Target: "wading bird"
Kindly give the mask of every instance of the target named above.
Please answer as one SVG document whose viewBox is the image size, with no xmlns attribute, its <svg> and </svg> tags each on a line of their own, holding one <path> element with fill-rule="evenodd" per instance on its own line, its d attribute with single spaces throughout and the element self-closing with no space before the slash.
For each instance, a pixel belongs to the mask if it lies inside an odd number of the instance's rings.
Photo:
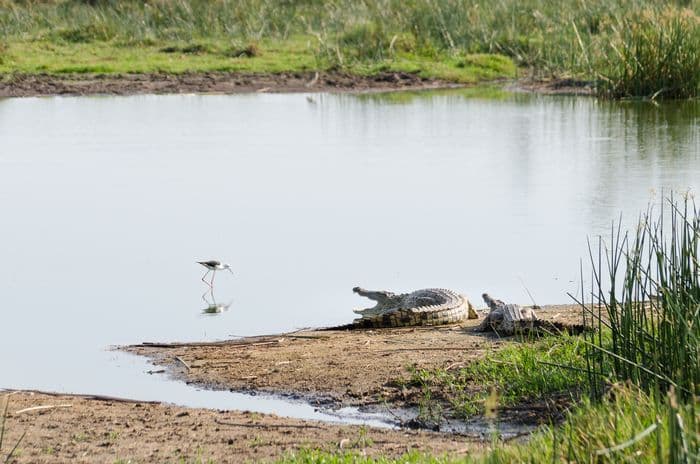
<svg viewBox="0 0 700 464">
<path fill-rule="evenodd" d="M 207 270 L 201 280 L 211 288 L 209 289 L 213 289 L 213 285 L 216 271 L 221 270 L 227 270 L 233 274 L 230 265 L 216 260 L 211 260 L 207 261 L 196 262 L 205 267 Z M 207 276 L 211 271 L 212 275 L 210 283 L 205 280 Z"/>
</svg>

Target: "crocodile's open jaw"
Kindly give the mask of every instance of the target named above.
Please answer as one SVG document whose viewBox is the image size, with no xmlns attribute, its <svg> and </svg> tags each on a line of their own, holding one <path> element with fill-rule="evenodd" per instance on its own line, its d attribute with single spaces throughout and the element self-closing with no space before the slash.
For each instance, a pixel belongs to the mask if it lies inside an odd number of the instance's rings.
<svg viewBox="0 0 700 464">
<path fill-rule="evenodd" d="M 354 309 L 353 312 L 357 314 L 360 314 L 364 316 L 369 316 L 373 315 L 380 314 L 384 311 L 385 311 L 385 308 L 381 308 L 379 303 L 378 303 L 373 306 L 368 308 L 360 309 Z"/>
</svg>

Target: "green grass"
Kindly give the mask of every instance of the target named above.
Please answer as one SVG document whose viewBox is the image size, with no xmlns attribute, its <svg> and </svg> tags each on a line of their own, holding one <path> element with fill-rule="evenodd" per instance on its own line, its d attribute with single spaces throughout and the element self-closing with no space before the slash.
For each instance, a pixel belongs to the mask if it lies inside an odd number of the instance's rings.
<svg viewBox="0 0 700 464">
<path fill-rule="evenodd" d="M 405 70 L 459 82 L 469 82 L 514 76 L 514 65 L 533 75 L 572 77 L 597 81 L 600 95 L 611 97 L 683 98 L 697 96 L 700 79 L 700 0 L 659 1 L 655 0 L 601 0 L 550 2 L 542 0 L 319 0 L 172 0 L 24 1 L 0 0 L 0 72 L 154 72 L 215 71 L 268 72 L 335 69 L 372 73 L 382 69 Z M 160 50 L 174 50 L 169 56 Z"/>
<path fill-rule="evenodd" d="M 238 46 L 223 42 L 211 41 L 119 47 L 104 42 L 74 43 L 35 41 L 12 42 L 7 46 L 0 64 L 0 74 L 22 73 L 29 74 L 103 73 L 108 74 L 131 73 L 160 73 L 180 74 L 190 72 L 218 72 L 273 73 L 336 69 L 332 64 L 319 61 L 316 55 L 306 48 L 303 37 L 283 42 L 264 42 L 254 45 L 257 54 L 249 57 L 246 50 L 253 45 Z M 515 65 L 508 59 L 497 56 L 480 55 L 455 58 L 437 63 L 409 54 L 389 62 L 375 63 L 356 63 L 347 67 L 346 71 L 359 75 L 371 75 L 381 72 L 412 72 L 427 78 L 442 79 L 460 83 L 475 83 L 485 80 L 514 77 L 516 70 Z"/>
<path fill-rule="evenodd" d="M 292 41 L 279 45 L 265 43 L 259 46 L 263 49 L 260 56 L 248 57 L 242 56 L 233 58 L 228 55 L 231 49 L 229 44 L 214 42 L 179 43 L 128 47 L 115 47 L 112 43 L 98 42 L 70 44 L 61 42 L 36 41 L 12 42 L 7 48 L 4 61 L 0 64 L 0 73 L 48 73 L 53 74 L 90 72 L 95 73 L 140 73 L 161 72 L 177 74 L 192 71 L 204 72 L 223 71 L 256 72 L 275 73 L 289 70 L 300 71 L 313 69 L 317 67 L 314 57 L 306 52 L 303 43 Z M 201 48 L 200 52 L 187 52 L 197 47 Z"/>
<path fill-rule="evenodd" d="M 660 462 L 698 462 L 698 446 L 693 442 L 700 433 L 700 419 L 697 408 L 676 404 L 671 396 L 660 403 L 651 396 L 635 388 L 619 385 L 611 389 L 602 402 L 595 403 L 585 400 L 569 413 L 562 425 L 545 427 L 523 444 L 506 444 L 495 442 L 485 452 L 475 452 L 460 459 L 427 455 L 413 452 L 397 458 L 368 458 L 358 451 L 331 453 L 326 451 L 308 450 L 286 456 L 276 462 L 283 464 L 365 464 L 375 463 L 388 464 L 411 463 L 439 464 L 454 463 L 503 463 L 522 462 L 533 463 L 552 462 L 557 463 L 580 462 L 602 463 L 613 462 L 655 463 Z M 673 442 L 679 427 L 688 445 L 688 453 L 678 454 Z"/>
<path fill-rule="evenodd" d="M 436 369 L 432 370 L 411 370 L 411 376 L 405 385 L 419 387 L 423 396 L 420 404 L 423 420 L 438 421 L 444 409 L 449 409 L 453 415 L 465 418 L 484 411 L 484 406 L 494 390 L 500 406 L 509 406 L 528 400 L 547 398 L 554 394 L 563 393 L 567 395 L 585 384 L 587 379 L 583 340 L 579 337 L 563 335 L 559 337 L 547 337 L 531 342 L 514 343 L 488 354 L 482 359 L 455 370 Z"/>
</svg>

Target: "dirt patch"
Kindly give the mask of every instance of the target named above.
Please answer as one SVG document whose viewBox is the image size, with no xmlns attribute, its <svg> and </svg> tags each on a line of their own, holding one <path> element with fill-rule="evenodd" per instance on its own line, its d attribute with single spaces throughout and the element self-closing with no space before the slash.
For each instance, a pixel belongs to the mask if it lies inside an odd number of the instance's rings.
<svg viewBox="0 0 700 464">
<path fill-rule="evenodd" d="M 552 95 L 591 96 L 595 94 L 594 82 L 567 78 L 560 78 L 558 79 L 523 79 L 516 82 L 507 88 L 510 90 Z"/>
<path fill-rule="evenodd" d="M 142 74 L 102 75 L 96 74 L 36 75 L 15 74 L 0 76 L 0 97 L 19 97 L 65 95 L 71 96 L 104 94 L 109 95 L 159 94 L 195 93 L 202 94 L 224 94 L 266 92 L 327 92 L 408 90 L 458 87 L 458 85 L 438 80 L 424 78 L 414 74 L 399 72 L 385 72 L 370 76 L 359 76 L 343 72 L 337 71 L 320 73 L 310 72 L 267 74 L 249 74 L 217 72 L 174 74 Z"/>
<path fill-rule="evenodd" d="M 461 367 L 506 344 L 520 343 L 513 338 L 500 338 L 496 335 L 474 332 L 479 320 L 470 320 L 461 325 L 430 328 L 415 327 L 411 328 L 343 331 L 315 330 L 213 343 L 193 344 L 148 344 L 126 347 L 126 351 L 149 357 L 157 365 L 165 366 L 170 374 L 177 378 L 208 388 L 241 391 L 258 391 L 300 398 L 328 407 L 386 405 L 390 407 L 415 407 L 420 396 L 395 380 L 409 377 L 408 368 L 427 369 L 443 368 L 448 370 Z M 546 307 L 537 311 L 539 318 L 566 323 L 580 323 L 580 311 L 577 306 L 563 305 Z"/>
<path fill-rule="evenodd" d="M 319 449 L 336 452 L 341 449 L 355 450 L 368 455 L 398 456 L 409 450 L 439 454 L 463 455 L 478 449 L 482 446 L 465 438 L 422 431 L 404 431 L 355 426 L 345 426 L 277 417 L 258 413 L 185 408 L 155 403 L 92 399 L 68 395 L 56 396 L 36 393 L 18 392 L 9 394 L 9 407 L 3 448 L 0 452 L 0 460 L 4 458 L 22 434 L 26 433 L 18 448 L 17 462 L 46 463 L 69 462 L 73 463 L 120 462 L 264 462 L 301 449 Z M 45 409 L 21 410 L 49 405 Z"/>
</svg>

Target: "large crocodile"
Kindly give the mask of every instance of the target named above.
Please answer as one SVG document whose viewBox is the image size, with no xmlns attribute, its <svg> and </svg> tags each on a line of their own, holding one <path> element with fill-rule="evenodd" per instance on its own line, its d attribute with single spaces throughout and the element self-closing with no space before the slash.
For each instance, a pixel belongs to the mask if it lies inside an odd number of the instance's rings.
<svg viewBox="0 0 700 464">
<path fill-rule="evenodd" d="M 353 311 L 363 316 L 344 328 L 370 328 L 416 326 L 431 326 L 448 324 L 460 322 L 468 318 L 472 319 L 479 318 L 469 301 L 462 295 L 447 289 L 425 289 L 403 294 L 396 294 L 386 291 L 369 291 L 355 286 L 354 292 L 377 302 L 374 307 Z"/>
<path fill-rule="evenodd" d="M 539 319 L 532 308 L 524 308 L 516 304 L 507 304 L 485 293 L 481 296 L 489 307 L 490 311 L 481 323 L 476 330 L 482 332 L 493 331 L 502 336 L 512 335 L 518 333 L 552 333 L 556 334 L 566 332 L 571 334 L 580 333 L 588 329 L 583 324 L 567 324 Z"/>
</svg>

